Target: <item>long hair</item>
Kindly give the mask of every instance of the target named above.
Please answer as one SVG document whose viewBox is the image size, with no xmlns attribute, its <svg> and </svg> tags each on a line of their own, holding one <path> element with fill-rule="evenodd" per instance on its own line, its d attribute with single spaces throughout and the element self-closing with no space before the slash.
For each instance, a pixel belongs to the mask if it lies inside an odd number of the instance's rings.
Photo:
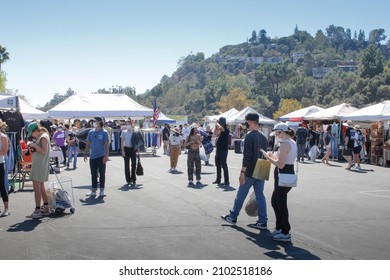
<svg viewBox="0 0 390 280">
<path fill-rule="evenodd" d="M 195 135 L 195 131 L 196 127 L 193 127 L 190 132 L 190 136 L 191 136 Z"/>
</svg>

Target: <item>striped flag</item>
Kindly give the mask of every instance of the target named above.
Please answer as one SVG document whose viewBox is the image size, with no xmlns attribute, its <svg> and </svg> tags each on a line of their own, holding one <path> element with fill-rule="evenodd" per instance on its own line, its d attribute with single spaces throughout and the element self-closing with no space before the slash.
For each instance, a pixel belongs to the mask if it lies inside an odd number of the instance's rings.
<svg viewBox="0 0 390 280">
<path fill-rule="evenodd" d="M 157 126 L 156 125 L 156 123 L 159 117 L 159 110 L 158 110 L 156 98 L 155 97 L 154 102 L 153 113 L 154 111 L 153 118 L 153 127 Z"/>
</svg>

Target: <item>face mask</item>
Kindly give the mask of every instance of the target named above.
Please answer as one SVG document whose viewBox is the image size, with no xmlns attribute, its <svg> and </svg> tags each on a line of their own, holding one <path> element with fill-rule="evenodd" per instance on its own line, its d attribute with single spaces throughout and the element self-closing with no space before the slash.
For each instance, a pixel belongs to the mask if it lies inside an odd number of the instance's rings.
<svg viewBox="0 0 390 280">
<path fill-rule="evenodd" d="M 59 128 L 58 131 L 62 131 L 62 128 Z"/>
<path fill-rule="evenodd" d="M 130 130 L 132 129 L 132 126 L 131 125 L 127 125 L 127 129 Z"/>
<path fill-rule="evenodd" d="M 98 126 L 97 122 L 95 122 L 91 125 L 95 128 Z"/>
</svg>

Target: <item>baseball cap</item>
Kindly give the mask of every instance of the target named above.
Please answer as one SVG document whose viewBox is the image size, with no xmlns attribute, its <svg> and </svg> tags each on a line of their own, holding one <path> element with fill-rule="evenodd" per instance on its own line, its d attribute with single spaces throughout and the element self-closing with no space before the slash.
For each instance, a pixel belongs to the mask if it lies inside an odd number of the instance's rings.
<svg viewBox="0 0 390 280">
<path fill-rule="evenodd" d="M 31 137 L 33 131 L 37 128 L 38 128 L 38 124 L 35 122 L 33 122 L 29 124 L 28 127 L 28 132 L 27 137 Z"/>
<path fill-rule="evenodd" d="M 278 123 L 280 124 L 276 124 L 273 129 L 272 131 L 276 131 L 278 130 L 286 132 L 289 131 L 289 128 L 287 124 L 283 123 Z"/>
</svg>

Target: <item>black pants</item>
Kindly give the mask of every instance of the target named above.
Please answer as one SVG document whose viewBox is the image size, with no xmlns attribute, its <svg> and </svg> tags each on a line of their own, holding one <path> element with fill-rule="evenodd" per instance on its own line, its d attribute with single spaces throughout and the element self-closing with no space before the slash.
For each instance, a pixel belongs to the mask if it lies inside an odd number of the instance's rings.
<svg viewBox="0 0 390 280">
<path fill-rule="evenodd" d="M 91 173 L 92 185 L 92 189 L 97 190 L 97 186 L 98 174 L 99 176 L 100 189 L 105 189 L 105 180 L 106 164 L 103 164 L 103 160 L 105 156 L 89 160 Z"/>
<path fill-rule="evenodd" d="M 136 180 L 136 157 L 136 153 L 133 147 L 124 147 L 125 154 L 124 161 L 124 165 L 126 181 L 127 183 L 134 182 L 135 184 Z M 131 160 L 131 176 L 130 173 L 130 158 Z"/>
<path fill-rule="evenodd" d="M 4 163 L 0 163 L 0 190 L 3 203 L 4 202 L 8 202 L 8 195 L 5 184 L 5 165 Z"/>
<path fill-rule="evenodd" d="M 229 180 L 229 175 L 227 163 L 228 150 L 224 151 L 218 151 L 216 152 L 215 161 L 217 177 L 216 180 L 217 182 L 221 182 L 222 169 L 223 169 L 224 175 L 224 183 L 228 185 L 230 183 Z"/>
<path fill-rule="evenodd" d="M 290 232 L 291 228 L 289 221 L 289 213 L 287 205 L 287 195 L 291 188 L 292 187 L 280 187 L 278 184 L 278 173 L 279 173 L 277 168 L 275 168 L 274 175 L 274 190 L 272 194 L 271 200 L 271 204 L 274 210 L 276 219 L 276 229 L 282 230 L 282 233 L 287 234 Z M 285 168 L 281 169 L 282 173 L 294 173 L 293 165 L 285 165 Z"/>
<path fill-rule="evenodd" d="M 66 160 L 67 158 L 66 156 L 67 146 L 60 146 L 61 149 L 63 154 L 63 158 L 64 158 L 63 162 L 60 163 L 66 164 Z M 60 164 L 58 160 L 58 156 L 56 159 L 55 157 L 55 162 L 57 166 Z"/>
</svg>

